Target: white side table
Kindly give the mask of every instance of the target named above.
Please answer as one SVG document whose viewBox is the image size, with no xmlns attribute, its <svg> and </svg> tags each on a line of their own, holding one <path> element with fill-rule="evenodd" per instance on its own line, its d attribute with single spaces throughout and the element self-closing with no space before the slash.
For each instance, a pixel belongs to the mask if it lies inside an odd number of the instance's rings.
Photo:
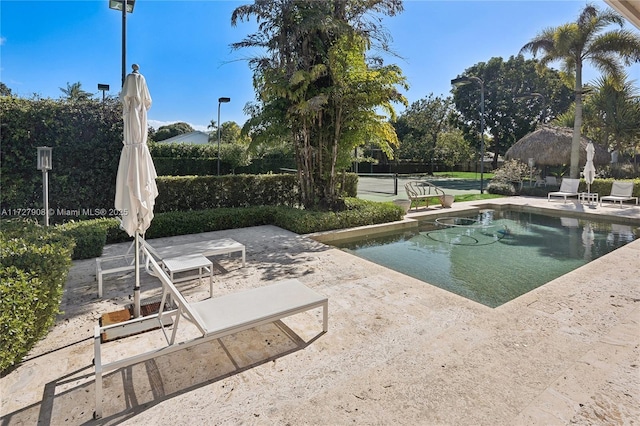
<svg viewBox="0 0 640 426">
<path fill-rule="evenodd" d="M 581 202 L 588 202 L 590 205 L 592 201 L 593 202 L 598 203 L 599 197 L 598 193 L 594 193 L 582 192 L 578 194 L 578 200 Z"/>
<path fill-rule="evenodd" d="M 204 274 L 205 272 L 209 274 L 210 294 L 211 298 L 213 295 L 213 265 L 211 261 L 202 254 L 191 254 L 167 259 L 163 259 L 163 263 L 164 267 L 168 272 L 173 283 L 190 280 L 194 278 L 193 276 L 183 277 L 174 280 L 174 274 L 177 273 L 189 271 L 197 269 L 199 282 L 202 283 Z"/>
</svg>

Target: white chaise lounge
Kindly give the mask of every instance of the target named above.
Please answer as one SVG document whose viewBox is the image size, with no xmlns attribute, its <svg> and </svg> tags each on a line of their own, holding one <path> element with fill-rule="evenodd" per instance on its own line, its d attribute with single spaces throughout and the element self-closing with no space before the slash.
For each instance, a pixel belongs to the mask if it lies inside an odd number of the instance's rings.
<svg viewBox="0 0 640 426">
<path fill-rule="evenodd" d="M 621 208 L 624 201 L 634 201 L 635 199 L 635 204 L 638 205 L 638 197 L 632 197 L 634 182 L 630 181 L 613 181 L 611 192 L 609 196 L 604 196 L 600 198 L 600 205 L 602 206 L 602 201 L 607 201 L 611 202 L 615 205 L 616 202 L 618 202 Z"/>
<path fill-rule="evenodd" d="M 104 373 L 128 366 L 211 340 L 276 321 L 289 316 L 309 310 L 322 307 L 323 311 L 323 332 L 328 331 L 328 298 L 309 288 L 296 279 L 289 279 L 266 286 L 191 303 L 184 298 L 155 259 L 143 248 L 150 260 L 150 271 L 162 281 L 163 290 L 160 313 L 104 327 L 96 326 L 94 337 L 94 357 L 96 392 L 96 403 L 95 418 L 101 418 L 103 397 L 102 378 Z M 110 345 L 101 341 L 101 334 L 111 328 L 132 326 L 154 318 L 164 333 L 168 345 L 144 353 L 102 364 L 102 345 Z M 200 336 L 184 341 L 176 341 L 181 317 L 195 325 L 200 332 Z M 163 311 L 165 302 L 169 296 L 178 309 Z M 173 320 L 171 335 L 169 337 L 164 326 L 167 316 Z M 113 343 L 121 348 L 123 344 Z"/>
<path fill-rule="evenodd" d="M 559 191 L 548 192 L 548 201 L 550 201 L 552 196 L 557 197 L 564 197 L 564 203 L 566 203 L 568 197 L 575 196 L 577 197 L 579 195 L 578 190 L 580 179 L 564 178 L 563 177 Z"/>
<path fill-rule="evenodd" d="M 156 249 L 151 246 L 146 240 L 142 240 L 142 243 L 155 258 L 162 263 L 162 259 L 172 258 L 176 258 L 189 255 L 200 254 L 206 257 L 210 256 L 234 253 L 240 253 L 242 257 L 242 265 L 244 268 L 246 261 L 246 253 L 244 245 L 230 238 L 223 238 L 225 239 L 210 240 L 177 244 Z M 120 272 L 131 271 L 135 269 L 133 262 L 134 250 L 130 249 L 126 254 L 120 255 L 102 257 L 96 259 L 96 278 L 98 282 L 98 297 L 102 297 L 103 291 L 103 275 Z M 105 267 L 104 263 L 121 262 L 118 266 Z M 122 265 L 123 260 L 125 264 Z"/>
</svg>

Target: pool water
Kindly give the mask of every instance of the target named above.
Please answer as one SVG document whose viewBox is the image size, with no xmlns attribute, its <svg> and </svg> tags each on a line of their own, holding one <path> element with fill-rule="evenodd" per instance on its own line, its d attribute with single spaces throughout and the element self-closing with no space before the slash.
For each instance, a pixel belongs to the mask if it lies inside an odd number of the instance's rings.
<svg viewBox="0 0 640 426">
<path fill-rule="evenodd" d="M 435 222 L 421 223 L 418 232 L 404 232 L 361 240 L 340 242 L 334 245 L 350 253 L 491 307 L 496 307 L 532 290 L 638 238 L 634 226 L 584 219 L 569 218 L 514 211 L 485 210 L 463 217 L 438 218 Z"/>
</svg>

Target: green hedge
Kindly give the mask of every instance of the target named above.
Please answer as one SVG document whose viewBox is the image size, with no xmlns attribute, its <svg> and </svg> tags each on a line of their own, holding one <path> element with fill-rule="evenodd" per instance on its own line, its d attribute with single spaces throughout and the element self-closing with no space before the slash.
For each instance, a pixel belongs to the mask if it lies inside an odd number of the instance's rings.
<svg viewBox="0 0 640 426">
<path fill-rule="evenodd" d="M 260 206 L 241 208 L 223 208 L 184 212 L 169 212 L 156 214 L 145 236 L 149 239 L 263 225 L 272 224 L 297 233 L 303 234 L 401 220 L 404 214 L 404 210 L 392 203 L 382 203 L 352 198 L 346 198 L 346 210 L 339 212 L 319 212 L 281 206 Z M 110 244 L 132 240 L 125 232 L 119 229 L 119 220 L 111 218 L 102 218 L 82 222 L 88 228 L 95 226 L 106 231 L 106 243 Z M 99 249 L 93 248 L 94 252 Z"/>
<path fill-rule="evenodd" d="M 282 206 L 295 207 L 300 205 L 297 176 L 293 174 L 264 174 L 258 175 L 189 176 L 159 176 L 156 181 L 159 193 L 154 209 L 155 213 L 202 210 L 235 207 L 270 206 Z M 358 177 L 355 173 L 343 173 L 338 176 L 339 182 L 338 189 L 343 197 L 356 197 L 357 193 Z"/>
<path fill-rule="evenodd" d="M 85 259 L 98 257 L 102 255 L 103 248 L 106 242 L 107 232 L 107 227 L 105 221 L 81 221 L 77 222 L 73 221 L 60 225 L 57 227 L 63 234 L 68 236 L 73 239 L 75 243 L 75 247 L 72 254 L 72 259 Z"/>
<path fill-rule="evenodd" d="M 37 146 L 48 146 L 53 148 L 53 168 L 49 173 L 49 207 L 56 210 L 106 209 L 113 208 L 115 193 L 115 181 L 122 145 L 122 106 L 117 100 L 107 99 L 104 103 L 96 100 L 72 102 L 63 100 L 39 99 L 24 99 L 0 96 L 0 164 L 1 168 L 0 179 L 0 208 L 9 210 L 42 208 L 42 172 L 36 169 Z M 51 217 L 53 223 L 69 219 L 56 214 Z"/>
<path fill-rule="evenodd" d="M 0 234 L 0 371 L 4 371 L 18 362 L 28 353 L 38 340 L 44 336 L 53 324 L 58 313 L 64 285 L 71 265 L 71 254 L 74 248 L 74 241 L 55 228 L 43 228 L 32 222 L 19 220 L 4 222 Z"/>
<path fill-rule="evenodd" d="M 598 193 L 600 197 L 609 195 L 611 192 L 612 184 L 615 179 L 595 179 L 591 186 L 590 191 L 593 193 Z M 519 195 L 546 197 L 548 192 L 557 191 L 560 187 L 529 187 L 526 182 L 523 187 L 519 192 Z M 640 197 L 640 179 L 635 179 L 634 182 L 633 196 Z M 587 183 L 582 179 L 579 185 L 578 192 L 587 192 Z M 493 191 L 490 193 L 501 193 L 505 195 L 516 195 L 517 189 L 518 188 L 512 187 L 514 192 L 510 193 Z"/>
</svg>

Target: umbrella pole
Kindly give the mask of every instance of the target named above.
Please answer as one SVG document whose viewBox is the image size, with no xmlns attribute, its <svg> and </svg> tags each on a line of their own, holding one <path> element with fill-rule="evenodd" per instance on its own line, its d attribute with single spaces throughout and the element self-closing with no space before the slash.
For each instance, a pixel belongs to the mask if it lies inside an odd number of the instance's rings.
<svg viewBox="0 0 640 426">
<path fill-rule="evenodd" d="M 140 317 L 140 272 L 139 268 L 140 264 L 139 253 L 139 234 L 136 230 L 135 237 L 135 276 L 134 299 L 134 318 Z"/>
</svg>

